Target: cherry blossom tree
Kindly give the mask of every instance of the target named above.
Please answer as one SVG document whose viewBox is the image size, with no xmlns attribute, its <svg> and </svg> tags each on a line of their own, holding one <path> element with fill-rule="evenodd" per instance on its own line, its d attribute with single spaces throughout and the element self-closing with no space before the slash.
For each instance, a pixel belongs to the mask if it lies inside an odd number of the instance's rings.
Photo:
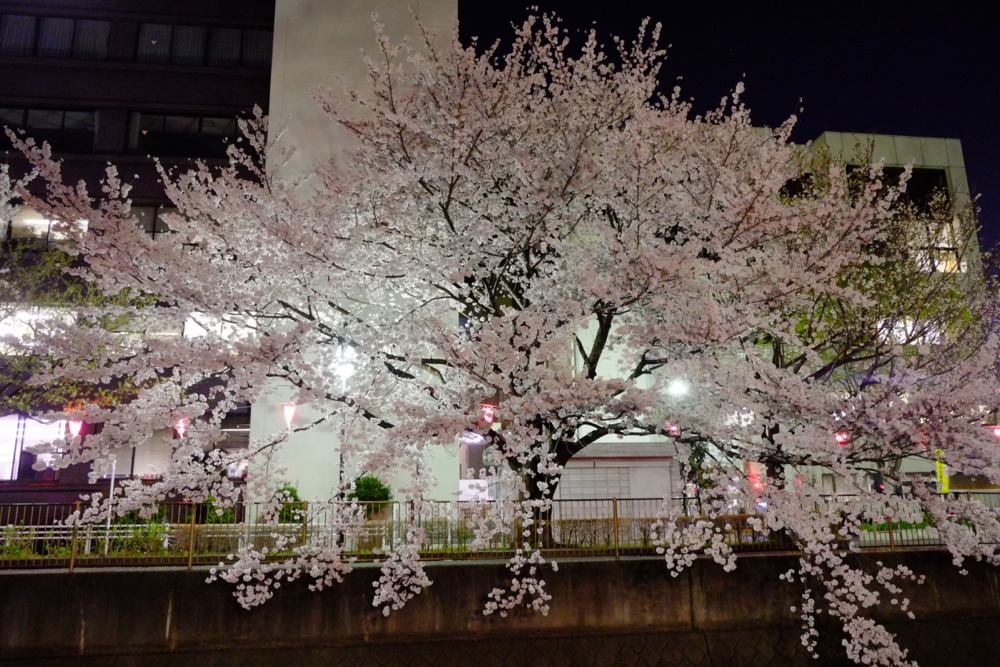
<svg viewBox="0 0 1000 667">
<path fill-rule="evenodd" d="M 878 163 L 852 171 L 836 160 L 819 160 L 789 140 L 794 118 L 774 130 L 753 127 L 740 85 L 710 113 L 696 117 L 678 89 L 661 95 L 659 30 L 643 24 L 635 41 L 604 48 L 593 32 L 577 41 L 550 18 L 527 20 L 506 51 L 475 45 L 440 51 L 429 34 L 416 51 L 379 33 L 367 91 L 317 91 L 317 101 L 357 142 L 349 157 L 322 163 L 304 179 L 284 175 L 280 137 L 270 146 L 263 116 L 245 121 L 225 167 L 160 172 L 177 212 L 167 221 L 172 233 L 154 243 L 131 217 L 128 185 L 112 167 L 95 197 L 82 185 L 66 185 L 47 150 L 13 136 L 47 190 L 43 196 L 18 188 L 20 196 L 55 218 L 90 222 L 67 250 L 85 260 L 68 270 L 113 295 L 125 290 L 155 300 L 155 309 L 113 302 L 81 308 L 75 322 L 57 321 L 23 345 L 53 361 L 32 382 L 128 383 L 136 397 L 111 406 L 87 405 L 85 419 L 105 424 L 101 433 L 64 444 L 61 463 L 99 460 L 187 417 L 191 426 L 166 475 L 153 485 L 125 485 L 117 511 L 148 510 L 173 495 L 232 503 L 245 494 L 264 499 L 276 483 L 257 462 L 246 489 L 218 474 L 234 460 L 268 461 L 290 436 L 277 433 L 236 454 L 213 449 L 225 411 L 280 387 L 320 416 L 304 430 L 350 415 L 352 438 L 341 446 L 361 472 L 410 480 L 397 493 L 419 508 L 431 483 L 424 457 L 439 447 L 455 449 L 458 433 L 476 430 L 494 446 L 502 463 L 481 475 L 504 492 L 487 509 L 523 518 L 508 585 L 492 591 L 485 613 L 549 608 L 543 576 L 551 503 L 563 466 L 588 444 L 649 435 L 698 455 L 702 518 L 689 520 L 666 498 L 654 538 L 674 573 L 704 552 L 731 570 L 737 563 L 722 526 L 732 506 L 754 509 L 757 530 L 791 539 L 801 553 L 799 566 L 785 577 L 803 586 L 803 643 L 815 648 L 815 614 L 826 613 L 844 623 L 852 659 L 906 665 L 906 653 L 866 612 L 916 574 L 899 567 L 864 573 L 844 559 L 865 523 L 887 515 L 919 522 L 926 513 L 957 559 L 991 560 L 1000 529 L 994 513 L 975 501 L 942 497 L 927 478 L 904 473 L 900 462 L 917 457 L 998 482 L 996 438 L 982 425 L 996 406 L 996 350 L 988 292 L 973 274 L 944 276 L 929 263 L 902 186 L 888 186 Z M 265 601 L 282 581 L 307 576 L 318 589 L 340 580 L 352 567 L 340 540 L 328 546 L 294 545 L 295 557 L 275 564 L 265 550 L 245 549 L 218 576 L 234 582 L 245 607 Z M 414 523 L 400 548 L 386 555 L 375 603 L 389 614 L 431 583 L 418 558 L 425 533 Z M 810 471 L 835 472 L 851 485 L 851 495 L 822 499 Z M 189 319 L 200 321 L 208 333 L 198 339 L 153 335 Z M 330 520 L 347 534 L 356 523 L 358 507 L 335 502 Z M 334 372 L 347 349 L 356 361 L 349 391 Z M 481 545 L 512 524 L 486 518 L 477 529 Z M 496 403 L 499 431 L 479 421 L 478 405 Z M 128 326 L 111 329 L 86 325 L 108 315 L 128 318 Z M 948 207 L 933 231 L 956 225 Z M 872 488 L 873 473 L 890 488 Z"/>
<path fill-rule="evenodd" d="M 7 165 L 0 165 L 0 219 L 3 223 L 3 251 L 0 255 L 0 326 L 2 330 L 23 335 L 37 324 L 44 327 L 44 315 L 59 311 L 68 312 L 82 306 L 98 310 L 108 305 L 140 308 L 152 305 L 150 300 L 139 297 L 127 290 L 114 294 L 105 294 L 79 276 L 69 275 L 74 263 L 79 261 L 59 247 L 33 237 L 19 237 L 8 228 L 17 213 L 17 191 L 26 187 L 30 178 L 11 179 Z M 101 387 L 68 377 L 60 377 L 46 383 L 26 383 L 27 378 L 44 371 L 49 360 L 43 355 L 19 355 L 16 342 L 13 347 L 3 346 L 4 354 L 0 359 L 0 415 L 16 412 L 39 412 L 72 403 L 90 402 L 107 404 L 131 398 L 134 394 L 127 386 Z M 113 329 L 125 323 L 120 315 L 96 319 L 89 324 Z"/>
</svg>

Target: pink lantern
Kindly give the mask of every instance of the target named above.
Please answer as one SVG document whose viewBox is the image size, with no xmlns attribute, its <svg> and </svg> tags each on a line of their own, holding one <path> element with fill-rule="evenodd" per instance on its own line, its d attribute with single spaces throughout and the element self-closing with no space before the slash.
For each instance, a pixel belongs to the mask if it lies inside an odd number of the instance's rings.
<svg viewBox="0 0 1000 667">
<path fill-rule="evenodd" d="M 1000 438 L 1000 424 L 994 426 L 993 431 L 995 437 Z"/>
<path fill-rule="evenodd" d="M 175 425 L 175 429 L 177 433 L 179 438 L 183 438 L 188 429 L 189 418 L 184 417 L 177 420 Z"/>
<path fill-rule="evenodd" d="M 678 424 L 670 422 L 666 424 L 668 434 L 674 437 L 678 437 L 680 434 L 680 429 Z"/>
<path fill-rule="evenodd" d="M 839 431 L 835 434 L 835 438 L 838 445 L 842 446 L 846 446 L 849 441 L 849 435 L 843 431 Z"/>
<path fill-rule="evenodd" d="M 295 416 L 296 410 L 296 405 L 290 402 L 283 405 L 283 413 L 284 419 L 288 428 L 291 428 L 292 422 Z"/>
<path fill-rule="evenodd" d="M 70 420 L 67 422 L 69 431 L 74 438 L 79 437 L 83 430 L 83 420 Z"/>
<path fill-rule="evenodd" d="M 497 406 L 483 402 L 481 405 L 481 423 L 488 426 L 492 425 L 495 419 Z"/>
</svg>

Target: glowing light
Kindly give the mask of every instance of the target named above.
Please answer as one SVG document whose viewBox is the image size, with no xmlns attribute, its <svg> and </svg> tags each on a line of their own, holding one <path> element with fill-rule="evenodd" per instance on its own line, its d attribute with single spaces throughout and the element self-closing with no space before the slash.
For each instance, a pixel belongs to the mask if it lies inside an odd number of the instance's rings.
<svg viewBox="0 0 1000 667">
<path fill-rule="evenodd" d="M 687 382 L 681 379 L 674 379 L 667 387 L 667 393 L 672 396 L 679 397 L 689 394 L 690 387 Z"/>
<path fill-rule="evenodd" d="M 486 403 L 481 404 L 482 423 L 485 425 L 492 425 L 495 419 L 496 413 L 496 406 Z"/>
<path fill-rule="evenodd" d="M 680 436 L 680 429 L 678 424 L 670 422 L 666 423 L 666 429 L 669 435 L 675 437 Z"/>
<path fill-rule="evenodd" d="M 848 434 L 842 431 L 838 431 L 835 435 L 835 439 L 838 445 L 842 446 L 846 446 L 850 439 Z"/>
<path fill-rule="evenodd" d="M 83 430 L 83 420 L 70 420 L 67 422 L 69 431 L 74 438 L 79 437 Z"/>
<path fill-rule="evenodd" d="M 284 419 L 288 428 L 291 428 L 292 422 L 294 419 L 296 411 L 296 405 L 290 402 L 283 405 L 283 413 Z"/>
<path fill-rule="evenodd" d="M 993 434 L 998 438 L 1000 438 L 1000 425 L 996 425 L 993 429 Z"/>
<path fill-rule="evenodd" d="M 460 443 L 468 445 L 483 445 L 486 441 L 482 435 L 473 431 L 465 431 L 460 438 Z"/>
<path fill-rule="evenodd" d="M 357 356 L 355 350 L 351 347 L 343 344 L 337 351 L 335 364 L 333 370 L 335 375 L 340 379 L 342 391 L 346 391 L 347 383 L 350 378 L 355 374 L 356 370 L 355 360 Z"/>
<path fill-rule="evenodd" d="M 189 420 L 187 417 L 178 419 L 175 425 L 175 429 L 177 433 L 179 438 L 183 438 L 188 429 Z"/>
</svg>

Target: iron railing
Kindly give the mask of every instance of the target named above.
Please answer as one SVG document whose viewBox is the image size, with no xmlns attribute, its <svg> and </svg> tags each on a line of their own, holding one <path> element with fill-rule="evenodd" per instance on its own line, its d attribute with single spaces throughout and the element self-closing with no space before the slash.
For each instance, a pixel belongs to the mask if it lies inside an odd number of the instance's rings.
<svg viewBox="0 0 1000 667">
<path fill-rule="evenodd" d="M 300 551 L 336 547 L 357 560 L 373 560 L 404 543 L 407 531 L 422 531 L 422 559 L 506 558 L 518 548 L 541 548 L 546 555 L 612 557 L 656 554 L 657 517 L 665 508 L 663 499 L 557 500 L 546 512 L 536 511 L 530 519 L 513 513 L 508 517 L 483 502 L 425 502 L 418 506 L 397 502 L 361 504 L 352 510 L 349 504 L 294 502 L 275 508 L 254 503 L 219 509 L 209 504 L 178 503 L 162 505 L 153 517 L 139 518 L 135 513 L 95 523 L 79 523 L 68 520 L 80 510 L 80 504 L 0 504 L 0 568 L 69 568 L 105 566 L 214 565 L 241 549 L 252 547 L 268 559 L 280 560 Z M 710 517 L 697 514 L 696 502 L 689 498 L 673 498 L 666 502 L 680 527 L 696 522 L 701 529 L 718 532 L 736 552 L 792 551 L 796 547 L 785 532 L 761 530 L 762 516 L 752 512 L 758 508 L 732 507 L 733 513 Z M 864 523 L 854 546 L 863 549 L 900 549 L 941 546 L 936 529 L 926 521 L 912 525 L 879 512 L 880 520 Z M 1000 507 L 1000 493 L 968 494 L 992 508 Z M 816 510 L 823 511 L 829 500 L 819 499 Z M 333 520 L 338 514 L 349 520 Z"/>
</svg>

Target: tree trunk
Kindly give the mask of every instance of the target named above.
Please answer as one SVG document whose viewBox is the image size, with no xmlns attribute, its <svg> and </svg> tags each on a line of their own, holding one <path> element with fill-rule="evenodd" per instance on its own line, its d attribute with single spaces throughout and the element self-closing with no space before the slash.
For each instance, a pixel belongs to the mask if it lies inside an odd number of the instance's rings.
<svg viewBox="0 0 1000 667">
<path fill-rule="evenodd" d="M 535 501 L 550 500 L 548 508 L 533 507 L 532 512 L 533 525 L 529 543 L 540 548 L 550 549 L 560 547 L 553 529 L 554 516 L 559 516 L 554 510 L 555 501 L 553 499 L 562 477 L 538 474 L 538 459 L 535 459 L 521 471 L 527 476 L 528 499 Z M 569 460 L 581 447 L 576 441 L 559 440 L 552 443 L 556 461 L 561 466 L 565 466 Z M 548 485 L 545 490 L 539 488 L 538 482 L 544 482 Z"/>
</svg>

